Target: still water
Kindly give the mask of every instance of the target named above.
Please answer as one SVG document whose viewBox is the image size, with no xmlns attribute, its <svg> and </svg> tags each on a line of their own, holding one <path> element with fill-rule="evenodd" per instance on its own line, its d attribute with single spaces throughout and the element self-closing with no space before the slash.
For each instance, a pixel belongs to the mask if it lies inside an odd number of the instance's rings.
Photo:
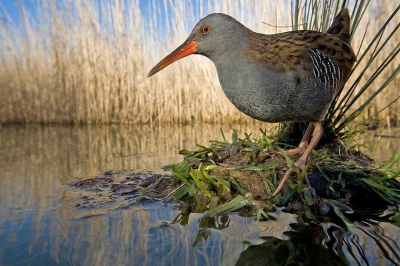
<svg viewBox="0 0 400 266">
<path fill-rule="evenodd" d="M 147 202 L 121 209 L 108 210 L 104 208 L 77 208 L 76 203 L 81 195 L 68 187 L 78 177 L 83 178 L 97 175 L 109 170 L 131 169 L 161 172 L 160 166 L 180 161 L 181 157 L 177 153 L 181 148 L 194 149 L 196 143 L 207 144 L 210 139 L 222 139 L 219 127 L 207 125 L 168 127 L 132 126 L 74 127 L 52 126 L 3 126 L 0 131 L 0 265 L 214 265 L 274 265 L 296 263 L 319 265 L 400 265 L 400 219 L 396 207 L 385 206 L 380 212 L 364 216 L 358 216 L 347 229 L 329 222 L 307 226 L 297 222 L 297 216 L 280 211 L 270 214 L 274 218 L 264 222 L 256 222 L 254 218 L 244 218 L 235 213 L 213 218 L 204 218 L 202 213 L 192 213 L 180 210 L 179 205 L 159 202 Z M 377 165 L 397 153 L 400 146 L 400 131 L 380 132 L 384 135 L 397 136 L 397 138 L 382 137 L 378 146 L 375 135 L 380 133 L 370 131 L 358 141 L 372 146 Z M 231 135 L 231 128 L 237 129 L 241 137 L 243 132 L 258 134 L 258 126 L 238 126 L 222 126 L 226 136 Z"/>
</svg>

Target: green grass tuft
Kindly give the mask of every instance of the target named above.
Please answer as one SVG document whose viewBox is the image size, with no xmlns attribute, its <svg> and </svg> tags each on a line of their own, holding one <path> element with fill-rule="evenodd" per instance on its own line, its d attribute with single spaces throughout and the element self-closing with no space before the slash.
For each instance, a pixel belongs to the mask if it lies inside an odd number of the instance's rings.
<svg viewBox="0 0 400 266">
<path fill-rule="evenodd" d="M 247 215 L 255 216 L 259 219 L 268 217 L 267 212 L 272 211 L 274 205 L 288 206 L 294 203 L 309 216 L 325 215 L 329 212 L 321 210 L 326 206 L 340 217 L 343 209 L 346 213 L 352 212 L 352 206 L 359 208 L 360 201 L 367 203 L 363 198 L 368 198 L 371 205 L 385 203 L 400 204 L 400 182 L 395 178 L 400 177 L 400 169 L 392 169 L 391 166 L 400 160 L 400 152 L 381 167 L 374 167 L 370 158 L 355 150 L 351 149 L 342 154 L 336 152 L 345 149 L 337 146 L 327 145 L 322 149 L 314 153 L 306 167 L 303 171 L 298 171 L 291 158 L 284 158 L 274 152 L 279 147 L 270 132 L 260 130 L 260 135 L 254 138 L 246 133 L 242 139 L 233 131 L 232 142 L 227 142 L 225 136 L 223 141 L 211 141 L 209 146 L 197 145 L 198 150 L 179 152 L 185 156 L 182 162 L 166 166 L 164 170 L 170 170 L 175 176 L 175 180 L 186 184 L 177 194 L 181 199 L 183 194 L 190 195 L 197 195 L 197 199 L 202 206 L 210 205 L 202 211 L 208 210 L 207 215 L 214 216 L 225 212 L 238 211 L 243 212 L 245 208 Z M 277 186 L 278 181 L 289 167 L 297 174 L 297 178 L 289 180 L 285 190 L 275 197 L 271 196 Z M 186 188 L 188 193 L 181 192 Z M 199 198 L 199 193 L 205 196 Z"/>
</svg>

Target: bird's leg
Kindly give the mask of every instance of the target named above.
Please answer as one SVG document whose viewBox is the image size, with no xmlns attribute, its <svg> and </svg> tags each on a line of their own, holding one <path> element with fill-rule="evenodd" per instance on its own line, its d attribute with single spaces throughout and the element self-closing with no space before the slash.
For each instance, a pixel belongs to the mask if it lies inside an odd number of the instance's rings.
<svg viewBox="0 0 400 266">
<path fill-rule="evenodd" d="M 310 143 L 302 155 L 297 161 L 295 164 L 301 171 L 305 166 L 308 159 L 314 149 L 319 142 L 323 135 L 323 128 L 321 122 L 312 122 L 314 130 L 313 129 L 313 134 L 312 139 Z"/>
<path fill-rule="evenodd" d="M 288 169 L 285 174 L 278 186 L 272 195 L 272 197 L 276 196 L 281 190 L 286 182 L 289 178 L 290 176 L 293 172 L 293 170 L 292 169 Z"/>
<path fill-rule="evenodd" d="M 314 123 L 312 122 L 310 122 L 304 135 L 298 147 L 294 149 L 289 150 L 280 152 L 278 154 L 285 156 L 289 156 L 297 154 L 304 154 L 309 144 L 308 144 L 310 137 L 313 132 L 314 128 Z"/>
<path fill-rule="evenodd" d="M 322 137 L 323 133 L 323 128 L 321 122 L 311 122 L 302 140 L 302 142 L 304 141 L 307 134 L 311 135 L 311 132 L 313 133 L 313 136 L 311 141 L 302 155 L 296 162 L 295 165 L 301 170 L 303 170 L 309 157 L 316 146 Z M 293 171 L 292 169 L 288 169 L 278 186 L 274 193 L 271 195 L 273 196 L 277 195 L 280 191 L 285 183 L 289 178 Z M 314 131 L 308 132 L 310 128 L 310 126 L 313 130 Z M 310 137 L 309 135 L 308 138 Z"/>
</svg>

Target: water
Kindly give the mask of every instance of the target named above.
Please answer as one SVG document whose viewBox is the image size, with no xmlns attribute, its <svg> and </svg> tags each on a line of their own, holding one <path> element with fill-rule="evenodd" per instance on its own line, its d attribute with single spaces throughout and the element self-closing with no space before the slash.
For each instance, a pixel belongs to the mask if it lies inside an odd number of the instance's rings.
<svg viewBox="0 0 400 266">
<path fill-rule="evenodd" d="M 219 127 L 207 125 L 167 127 L 135 126 L 74 127 L 52 126 L 3 126 L 0 131 L 0 265 L 152 265 L 227 265 L 266 264 L 279 265 L 283 261 L 319 265 L 396 265 L 400 264 L 400 218 L 396 209 L 384 206 L 381 212 L 356 216 L 346 230 L 345 225 L 338 226 L 330 222 L 306 226 L 298 223 L 297 216 L 280 211 L 270 214 L 275 218 L 265 222 L 255 222 L 255 218 L 245 218 L 236 213 L 212 218 L 204 218 L 203 214 L 190 212 L 178 204 L 166 204 L 159 202 L 148 202 L 122 209 L 112 210 L 105 207 L 79 208 L 75 205 L 81 198 L 80 192 L 68 186 L 78 177 L 88 177 L 110 170 L 128 169 L 161 171 L 160 166 L 182 160 L 177 153 L 181 148 L 195 149 L 195 143 L 207 144 L 209 139 L 222 139 Z M 377 138 L 372 136 L 377 132 L 369 132 L 360 140 L 376 146 L 374 158 L 380 158 L 377 164 L 398 152 L 400 138 L 382 138 L 379 145 L 375 145 Z M 258 127 L 233 126 L 240 132 L 252 132 L 256 136 Z M 228 138 L 231 126 L 226 126 L 222 128 Z M 386 135 L 399 135 L 399 131 L 382 133 Z"/>
</svg>

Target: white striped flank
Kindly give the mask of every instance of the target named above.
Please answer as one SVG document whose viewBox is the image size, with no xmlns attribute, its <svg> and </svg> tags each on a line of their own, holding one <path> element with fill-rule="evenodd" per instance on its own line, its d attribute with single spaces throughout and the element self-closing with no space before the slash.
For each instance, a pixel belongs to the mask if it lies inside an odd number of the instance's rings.
<svg viewBox="0 0 400 266">
<path fill-rule="evenodd" d="M 323 54 L 317 49 L 309 49 L 308 55 L 309 55 L 312 61 L 313 69 L 312 74 L 313 72 L 314 77 L 318 78 L 322 82 L 324 83 L 326 90 L 328 85 L 332 85 L 334 90 L 340 87 L 342 83 L 342 70 L 340 66 L 331 58 Z"/>
</svg>

